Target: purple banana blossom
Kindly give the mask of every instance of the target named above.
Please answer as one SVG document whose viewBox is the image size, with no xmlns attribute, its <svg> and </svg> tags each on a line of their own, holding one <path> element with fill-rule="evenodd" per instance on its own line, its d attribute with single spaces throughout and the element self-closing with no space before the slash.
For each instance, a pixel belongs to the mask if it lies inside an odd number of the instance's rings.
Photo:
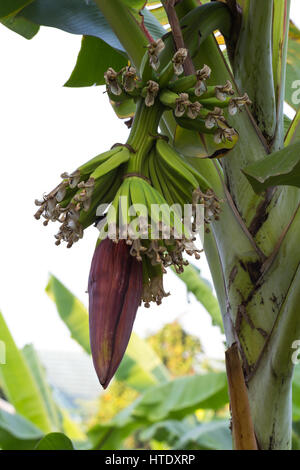
<svg viewBox="0 0 300 470">
<path fill-rule="evenodd" d="M 130 248 L 123 239 L 116 243 L 107 238 L 96 247 L 91 265 L 88 287 L 89 299 L 89 318 L 91 350 L 95 369 L 102 387 L 107 388 L 123 357 L 128 344 L 139 304 L 141 300 L 143 285 L 142 263 L 130 254 Z"/>
</svg>

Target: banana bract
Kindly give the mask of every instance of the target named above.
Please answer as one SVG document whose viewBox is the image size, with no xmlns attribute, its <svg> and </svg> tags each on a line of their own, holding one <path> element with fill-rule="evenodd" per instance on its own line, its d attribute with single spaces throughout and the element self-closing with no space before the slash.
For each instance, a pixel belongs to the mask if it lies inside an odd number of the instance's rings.
<svg viewBox="0 0 300 470">
<path fill-rule="evenodd" d="M 203 176 L 184 159 L 158 130 L 161 117 L 166 110 L 171 110 L 179 126 L 209 134 L 213 133 L 216 142 L 237 141 L 237 133 L 226 121 L 249 102 L 249 96 L 235 97 L 230 81 L 218 86 L 209 85 L 211 70 L 205 65 L 191 76 L 182 76 L 184 62 L 187 56 L 186 49 L 179 49 L 165 65 L 160 63 L 160 55 L 165 46 L 161 39 L 149 45 L 143 61 L 140 77 L 131 65 L 117 72 L 110 67 L 105 74 L 108 96 L 115 104 L 135 103 L 136 112 L 128 139 L 125 144 L 115 144 L 112 149 L 97 156 L 70 173 L 63 173 L 61 182 L 40 200 L 36 200 L 38 209 L 35 215 L 37 219 L 43 218 L 45 226 L 51 221 L 60 223 L 59 232 L 55 235 L 57 246 L 64 240 L 69 248 L 83 236 L 84 230 L 95 223 L 100 233 L 92 263 L 89 281 L 90 327 L 92 353 L 95 366 L 101 384 L 106 387 L 117 369 L 127 346 L 138 305 L 143 301 L 148 308 L 151 301 L 160 304 L 163 297 L 168 296 L 163 287 L 163 275 L 167 267 L 172 265 L 180 273 L 188 262 L 184 259 L 185 253 L 199 257 L 199 251 L 195 245 L 197 204 L 201 203 L 204 207 L 204 225 L 208 224 L 212 218 L 217 219 L 221 206 L 213 190 Z M 183 215 L 183 207 L 191 205 L 189 220 Z"/>
<path fill-rule="evenodd" d="M 107 238 L 96 248 L 92 261 L 88 284 L 89 302 L 89 317 L 91 350 L 94 364 L 101 385 L 106 389 L 122 359 L 128 344 L 142 292 L 142 264 L 129 254 L 129 248 L 123 240 L 116 244 Z"/>
</svg>

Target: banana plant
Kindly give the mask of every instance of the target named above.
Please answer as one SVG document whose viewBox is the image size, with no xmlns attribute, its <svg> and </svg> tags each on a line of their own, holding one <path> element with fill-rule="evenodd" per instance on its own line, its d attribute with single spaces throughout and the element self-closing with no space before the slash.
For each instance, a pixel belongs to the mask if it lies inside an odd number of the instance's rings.
<svg viewBox="0 0 300 470">
<path fill-rule="evenodd" d="M 228 348 L 235 347 L 239 354 L 234 359 L 230 353 L 227 358 L 235 449 L 290 449 L 292 432 L 292 385 L 294 344 L 300 337 L 300 323 L 298 319 L 300 263 L 299 237 L 300 221 L 299 168 L 300 164 L 298 64 L 297 59 L 297 28 L 289 26 L 290 0 L 234 0 L 207 2 L 184 0 L 147 1 L 143 0 L 72 0 L 14 0 L 3 4 L 0 13 L 4 25 L 28 38 L 36 34 L 40 25 L 52 26 L 84 36 L 77 63 L 67 86 L 83 86 L 106 83 L 108 97 L 118 116 L 131 118 L 127 123 L 131 128 L 128 140 L 69 173 L 63 173 L 61 183 L 40 201 L 36 217 L 62 223 L 55 242 L 66 241 L 69 247 L 81 238 L 85 229 L 100 219 L 100 234 L 110 225 L 116 229 L 111 240 L 98 240 L 92 264 L 89 282 L 91 343 L 95 367 L 101 383 L 106 386 L 116 370 L 125 351 L 139 302 L 161 302 L 166 295 L 162 283 L 164 269 L 172 264 L 179 273 L 186 267 L 183 252 L 200 256 L 180 215 L 169 211 L 170 205 L 203 202 L 205 209 L 205 232 L 204 245 L 220 307 Z M 166 204 L 164 213 L 154 215 L 160 232 L 159 243 L 153 243 L 146 218 L 141 231 L 148 237 L 120 240 L 123 227 L 118 226 L 119 214 L 128 226 L 128 205 L 120 203 L 120 196 L 126 196 L 135 205 Z M 283 106 L 285 97 L 298 112 L 286 135 Z M 221 49 L 214 35 L 216 29 L 222 33 L 226 46 Z M 172 231 L 167 241 L 161 237 L 169 219 Z M 110 210 L 95 214 L 100 203 L 111 203 Z M 173 235 L 177 231 L 183 235 L 178 242 Z M 245 407 L 240 406 L 238 396 L 243 397 Z"/>
</svg>

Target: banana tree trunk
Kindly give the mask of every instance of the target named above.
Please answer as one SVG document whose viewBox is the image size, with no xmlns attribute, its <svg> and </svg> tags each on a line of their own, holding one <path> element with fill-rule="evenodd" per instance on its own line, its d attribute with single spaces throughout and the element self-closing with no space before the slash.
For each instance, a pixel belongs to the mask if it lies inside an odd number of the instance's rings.
<svg viewBox="0 0 300 470">
<path fill-rule="evenodd" d="M 239 10 L 233 14 L 231 50 L 234 72 L 241 92 L 248 91 L 253 102 L 252 108 L 232 118 L 231 124 L 239 132 L 239 139 L 236 145 L 224 158 L 221 164 L 212 160 L 195 158 L 190 151 L 190 145 L 184 146 L 176 133 L 176 123 L 168 113 L 163 116 L 161 126 L 180 150 L 203 175 L 223 202 L 220 220 L 212 224 L 211 232 L 206 234 L 204 247 L 211 271 L 222 313 L 227 345 L 238 344 L 258 448 L 263 449 L 289 449 L 291 445 L 292 415 L 291 384 L 293 372 L 292 343 L 300 338 L 300 324 L 297 310 L 300 303 L 300 256 L 299 241 L 300 219 L 300 191 L 292 187 L 269 188 L 261 195 L 256 195 L 242 172 L 244 167 L 263 158 L 274 149 L 283 148 L 283 99 L 289 7 L 289 0 L 263 0 L 259 2 L 243 0 L 244 12 L 239 30 L 237 18 L 241 19 Z M 134 63 L 139 69 L 146 41 L 141 34 L 141 27 L 127 12 L 120 18 L 120 8 L 124 8 L 121 1 L 95 0 Z M 227 80 L 234 80 L 214 38 L 209 36 L 191 56 L 196 70 L 207 64 L 213 71 L 211 85 L 219 85 Z M 187 41 L 197 38 L 203 38 L 203 33 L 194 23 L 189 35 L 188 25 L 183 30 Z M 195 6 L 195 2 L 182 0 L 180 7 L 185 14 Z M 280 50 L 272 50 L 275 43 Z"/>
</svg>

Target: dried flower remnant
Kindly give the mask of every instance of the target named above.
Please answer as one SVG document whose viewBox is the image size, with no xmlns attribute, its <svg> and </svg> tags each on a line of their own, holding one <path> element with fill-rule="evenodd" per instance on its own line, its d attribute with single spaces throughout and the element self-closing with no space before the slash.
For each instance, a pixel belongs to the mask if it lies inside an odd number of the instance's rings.
<svg viewBox="0 0 300 470">
<path fill-rule="evenodd" d="M 210 77 L 211 73 L 211 70 L 209 66 L 205 65 L 204 65 L 202 69 L 201 69 L 196 72 L 196 76 L 197 80 L 195 88 L 195 94 L 196 96 L 200 96 L 206 92 L 207 88 L 206 84 L 206 80 Z"/>
<path fill-rule="evenodd" d="M 158 70 L 159 66 L 160 66 L 159 55 L 161 52 L 165 47 L 165 45 L 162 39 L 158 39 L 157 41 L 154 41 L 147 46 L 148 51 L 149 61 L 151 66 L 155 71 Z"/>
<path fill-rule="evenodd" d="M 189 103 L 187 106 L 187 116 L 191 119 L 196 119 L 199 114 L 202 107 L 202 105 L 197 101 L 193 103 Z"/>
<path fill-rule="evenodd" d="M 189 100 L 189 95 L 186 93 L 180 93 L 178 98 L 176 99 L 175 104 L 175 115 L 176 117 L 180 117 L 184 115 L 188 106 L 191 104 Z"/>
<path fill-rule="evenodd" d="M 205 125 L 208 129 L 212 129 L 213 127 L 218 126 L 220 122 L 225 122 L 225 119 L 224 114 L 222 109 L 218 107 L 215 107 L 213 111 L 208 113 L 205 120 Z"/>
<path fill-rule="evenodd" d="M 154 105 L 155 99 L 157 97 L 159 90 L 159 86 L 157 82 L 150 80 L 149 80 L 147 84 L 147 92 L 145 100 L 145 103 L 147 107 L 150 107 Z"/>
<path fill-rule="evenodd" d="M 114 94 L 115 95 L 121 95 L 122 91 L 118 81 L 118 74 L 114 69 L 110 67 L 104 74 L 104 78 L 110 92 Z"/>
<path fill-rule="evenodd" d="M 153 278 L 147 279 L 143 286 L 142 299 L 146 308 L 150 308 L 150 303 L 154 301 L 157 305 L 161 305 L 163 298 L 168 297 L 170 293 L 165 292 L 163 284 L 163 274 L 156 274 Z"/>
<path fill-rule="evenodd" d="M 188 53 L 187 49 L 183 48 L 180 48 L 174 55 L 172 59 L 174 71 L 175 75 L 181 75 L 184 71 L 183 65 L 188 55 Z"/>
<path fill-rule="evenodd" d="M 234 95 L 234 90 L 233 90 L 231 82 L 228 80 L 227 80 L 225 85 L 221 86 L 216 86 L 215 89 L 215 94 L 217 99 L 221 101 L 225 101 L 229 95 Z"/>
<path fill-rule="evenodd" d="M 234 115 L 239 111 L 241 111 L 241 108 L 245 105 L 251 105 L 252 103 L 247 93 L 246 92 L 243 96 L 239 97 L 231 98 L 230 102 L 229 103 L 228 110 L 230 115 Z"/>
<path fill-rule="evenodd" d="M 199 203 L 204 205 L 204 223 L 209 224 L 214 220 L 218 220 L 221 210 L 221 200 L 217 197 L 215 193 L 212 189 L 208 189 L 205 193 L 198 189 L 194 190 L 192 203 L 193 209 L 193 215 L 195 218 L 196 212 L 196 207 Z M 196 231 L 195 222 L 193 224 L 193 230 Z M 207 227 L 205 231 L 209 231 Z"/>
<path fill-rule="evenodd" d="M 131 66 L 127 66 L 123 74 L 122 79 L 123 77 L 123 82 L 124 90 L 127 92 L 131 92 L 135 89 L 137 77 L 135 68 Z"/>
<path fill-rule="evenodd" d="M 214 141 L 218 144 L 226 142 L 227 140 L 232 142 L 234 137 L 238 134 L 236 132 L 233 128 L 223 127 L 225 128 L 219 127 L 214 136 Z"/>
</svg>

